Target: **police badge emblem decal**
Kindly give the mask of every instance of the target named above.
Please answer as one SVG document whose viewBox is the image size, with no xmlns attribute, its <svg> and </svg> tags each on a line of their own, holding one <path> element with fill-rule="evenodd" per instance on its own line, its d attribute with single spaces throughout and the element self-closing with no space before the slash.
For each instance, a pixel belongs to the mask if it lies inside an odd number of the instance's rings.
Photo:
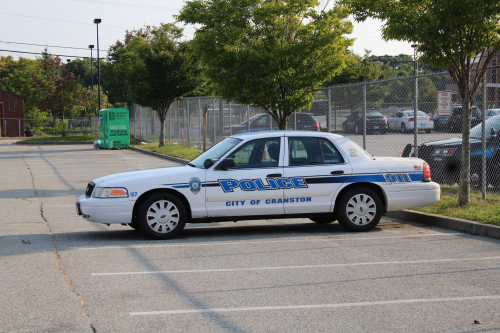
<svg viewBox="0 0 500 333">
<path fill-rule="evenodd" d="M 190 179 L 189 183 L 189 187 L 191 191 L 193 194 L 197 194 L 201 189 L 201 182 L 199 178 L 195 177 L 194 177 Z"/>
</svg>

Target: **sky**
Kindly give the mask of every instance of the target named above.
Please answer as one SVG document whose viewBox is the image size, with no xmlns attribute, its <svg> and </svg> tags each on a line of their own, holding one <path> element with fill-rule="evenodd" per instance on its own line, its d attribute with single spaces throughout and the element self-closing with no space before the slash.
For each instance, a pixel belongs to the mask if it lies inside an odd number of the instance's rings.
<svg viewBox="0 0 500 333">
<path fill-rule="evenodd" d="M 79 57 L 90 57 L 89 45 L 94 45 L 93 57 L 97 57 L 97 26 L 93 22 L 94 18 L 99 18 L 103 21 L 98 25 L 100 57 L 104 58 L 110 45 L 114 44 L 118 40 L 123 40 L 126 30 L 162 23 L 175 22 L 173 15 L 177 14 L 184 4 L 184 0 L 46 0 L 21 0 L 11 1 L 3 0 L 0 9 L 0 56 L 11 56 L 15 59 L 22 57 L 35 59 L 46 46 L 50 54 L 59 55 L 65 61 Z M 402 54 L 413 55 L 413 50 L 409 43 L 396 41 L 384 42 L 381 38 L 381 22 L 372 20 L 364 23 L 354 23 L 354 32 L 349 37 L 356 38 L 352 50 L 359 55 L 365 55 L 365 49 L 371 50 L 371 55 L 397 55 Z M 183 28 L 186 41 L 191 39 L 195 31 L 195 26 L 188 25 Z"/>
</svg>

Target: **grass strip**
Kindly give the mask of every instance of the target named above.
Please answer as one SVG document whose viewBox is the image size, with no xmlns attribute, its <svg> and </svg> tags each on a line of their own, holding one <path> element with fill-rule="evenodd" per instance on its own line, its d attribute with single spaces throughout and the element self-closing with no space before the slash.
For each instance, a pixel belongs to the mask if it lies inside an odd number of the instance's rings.
<svg viewBox="0 0 500 333">
<path fill-rule="evenodd" d="M 35 137 L 24 140 L 22 141 L 29 142 L 92 142 L 99 139 L 98 135 L 89 134 L 85 135 L 81 134 L 83 135 L 78 135 L 56 136 L 47 136 Z"/>
<path fill-rule="evenodd" d="M 439 202 L 431 206 L 415 208 L 413 210 L 429 213 L 477 221 L 482 223 L 489 224 L 500 225 L 500 196 L 493 194 L 486 194 L 486 201 L 482 200 L 481 193 L 475 192 L 470 192 L 470 203 L 463 207 L 458 207 L 457 203 L 458 199 L 458 189 L 448 187 L 448 186 L 441 185 L 441 198 Z"/>
<path fill-rule="evenodd" d="M 154 143 L 150 143 L 143 145 L 132 145 L 135 147 L 147 150 L 154 152 L 171 156 L 188 160 L 192 160 L 203 152 L 202 150 L 194 148 L 176 144 L 170 144 L 168 143 L 164 146 L 160 148 L 158 142 Z"/>
</svg>

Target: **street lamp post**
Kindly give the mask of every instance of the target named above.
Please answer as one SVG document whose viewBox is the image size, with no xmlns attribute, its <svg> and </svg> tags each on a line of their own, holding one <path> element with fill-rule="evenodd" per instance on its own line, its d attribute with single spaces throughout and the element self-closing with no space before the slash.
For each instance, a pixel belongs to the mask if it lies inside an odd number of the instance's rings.
<svg viewBox="0 0 500 333">
<path fill-rule="evenodd" d="M 96 24 L 97 30 L 97 53 L 98 63 L 97 61 L 98 69 L 98 105 L 99 111 L 101 108 L 101 102 L 100 83 L 100 67 L 99 48 L 99 39 L 98 26 L 101 22 L 101 19 L 97 18 L 95 19 L 94 20 L 94 24 Z"/>
<path fill-rule="evenodd" d="M 92 51 L 94 47 L 94 45 L 89 45 L 88 47 L 90 48 L 91 52 L 91 63 L 90 61 L 91 65 L 91 88 L 93 92 L 93 60 Z"/>
<path fill-rule="evenodd" d="M 411 46 L 414 50 L 414 76 L 416 75 L 416 64 L 417 66 L 416 59 L 416 49 L 418 45 L 419 44 L 412 44 Z"/>
</svg>

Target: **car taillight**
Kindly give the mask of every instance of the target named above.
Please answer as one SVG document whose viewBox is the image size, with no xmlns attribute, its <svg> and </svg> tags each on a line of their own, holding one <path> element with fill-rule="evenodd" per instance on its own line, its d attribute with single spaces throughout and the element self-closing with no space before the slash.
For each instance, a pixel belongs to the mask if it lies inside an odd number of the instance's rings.
<svg viewBox="0 0 500 333">
<path fill-rule="evenodd" d="M 430 121 L 434 121 L 434 120 L 431 116 L 429 119 Z"/>
<path fill-rule="evenodd" d="M 412 118 L 411 116 L 409 119 L 409 122 L 413 122 L 414 120 L 413 116 Z"/>
<path fill-rule="evenodd" d="M 387 122 L 387 117 L 384 117 L 383 121 L 384 119 L 384 122 Z"/>
<path fill-rule="evenodd" d="M 320 127 L 319 124 L 315 123 L 317 124 L 313 124 L 314 127 L 319 131 L 320 131 Z"/>
<path fill-rule="evenodd" d="M 424 168 L 423 181 L 426 182 L 430 182 L 431 180 L 431 172 L 429 164 L 426 162 L 424 162 Z"/>
<path fill-rule="evenodd" d="M 456 115 L 457 119 L 461 119 L 461 115 Z"/>
</svg>

